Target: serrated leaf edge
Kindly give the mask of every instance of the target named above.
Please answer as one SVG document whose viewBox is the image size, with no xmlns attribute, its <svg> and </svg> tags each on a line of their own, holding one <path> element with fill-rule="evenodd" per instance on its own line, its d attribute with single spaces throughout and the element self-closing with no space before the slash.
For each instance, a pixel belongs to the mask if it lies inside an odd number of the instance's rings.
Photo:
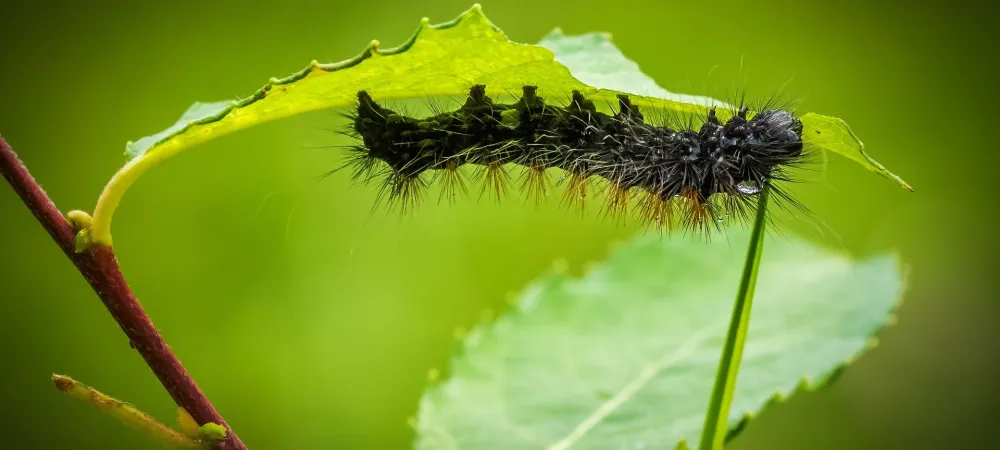
<svg viewBox="0 0 1000 450">
<path fill-rule="evenodd" d="M 191 128 L 195 126 L 208 124 L 222 120 L 234 110 L 246 107 L 265 98 L 270 90 L 278 86 L 291 84 L 304 78 L 314 71 L 332 72 L 347 69 L 357 65 L 374 55 L 389 56 L 404 52 L 411 48 L 421 34 L 427 30 L 442 30 L 454 27 L 471 18 L 478 18 L 488 25 L 496 32 L 503 34 L 502 30 L 488 20 L 482 12 L 482 5 L 477 3 L 451 20 L 437 24 L 430 24 L 430 19 L 426 17 L 422 18 L 418 27 L 410 37 L 401 44 L 393 48 L 383 49 L 379 40 L 372 40 L 360 54 L 342 61 L 331 63 L 320 63 L 316 60 L 311 61 L 306 67 L 292 74 L 282 78 L 273 77 L 262 87 L 248 97 L 232 101 L 230 105 L 213 114 L 187 122 L 184 126 L 152 143 L 140 153 L 134 153 L 133 148 L 134 142 L 130 141 L 126 145 L 125 156 L 131 160 L 152 150 L 160 144 L 186 132 Z"/>
<path fill-rule="evenodd" d="M 778 391 L 766 400 L 754 411 L 745 411 L 743 415 L 735 424 L 731 425 L 725 440 L 727 444 L 735 438 L 762 412 L 773 406 L 784 403 L 797 394 L 802 394 L 818 391 L 829 387 L 838 381 L 846 368 L 877 347 L 880 342 L 880 336 L 888 329 L 896 324 L 898 312 L 902 306 L 908 287 L 908 267 L 902 263 L 900 256 L 897 252 L 892 252 L 886 255 L 894 259 L 896 266 L 902 268 L 901 289 L 897 298 L 889 309 L 885 322 L 871 333 L 866 341 L 866 345 L 826 373 L 814 378 L 802 377 L 796 387 L 787 392 Z M 685 439 L 678 443 L 676 450 L 692 450 L 687 444 Z"/>
<path fill-rule="evenodd" d="M 793 395 L 815 392 L 833 385 L 840 377 L 846 368 L 878 346 L 882 334 L 897 323 L 898 310 L 902 307 L 908 288 L 909 267 L 904 264 L 898 252 L 893 251 L 879 256 L 892 258 L 896 266 L 901 269 L 900 291 L 897 298 L 889 309 L 884 323 L 870 334 L 864 347 L 832 368 L 828 372 L 817 377 L 802 377 L 796 387 L 787 392 L 777 391 L 753 411 L 746 411 L 736 423 L 731 425 L 726 437 L 727 443 L 739 435 L 758 414 L 773 406 L 787 402 Z M 476 335 L 495 323 L 527 312 L 535 305 L 524 305 L 518 301 L 505 311 L 499 314 L 491 321 L 477 324 L 467 331 L 461 327 L 457 328 L 462 333 L 456 333 L 456 338 L 448 365 L 450 369 L 476 345 L 469 345 L 469 338 Z M 541 281 L 556 282 L 570 278 L 566 273 L 565 265 L 558 262 L 562 259 L 556 258 L 551 267 L 525 286 L 518 296 L 538 285 Z M 448 382 L 454 375 L 449 371 L 444 375 L 439 374 L 425 384 L 425 392 L 430 392 Z M 609 259 L 627 241 L 611 242 L 605 260 Z M 674 450 L 692 450 L 687 444 L 687 440 L 681 439 Z M 415 420 L 408 423 L 415 432 L 419 427 L 419 409 Z M 586 277 L 591 271 L 587 270 L 573 279 L 581 279 Z M 421 396 L 420 402 L 421 408 L 425 396 Z M 415 445 L 421 436 L 415 435 Z"/>
</svg>

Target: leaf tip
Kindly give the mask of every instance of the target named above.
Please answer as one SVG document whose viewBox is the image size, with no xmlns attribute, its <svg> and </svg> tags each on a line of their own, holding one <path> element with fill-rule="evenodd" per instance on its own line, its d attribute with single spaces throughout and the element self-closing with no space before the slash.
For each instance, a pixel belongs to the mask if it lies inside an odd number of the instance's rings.
<svg viewBox="0 0 1000 450">
<path fill-rule="evenodd" d="M 865 150 L 865 145 L 853 130 L 843 119 L 814 113 L 807 113 L 802 116 L 803 120 L 814 122 L 813 126 L 817 126 L 815 132 L 818 136 L 823 130 L 832 131 L 836 137 L 837 132 L 848 135 L 849 140 L 845 138 L 838 142 L 831 141 L 826 144 L 818 144 L 823 148 L 842 155 L 861 163 L 868 169 L 895 182 L 899 186 L 911 192 L 916 190 L 900 177 L 890 171 L 880 163 L 867 154 Z M 858 155 L 853 155 L 855 150 Z M 838 150 L 838 146 L 844 146 Z"/>
<path fill-rule="evenodd" d="M 840 118 L 836 119 L 843 128 L 847 131 L 849 135 L 856 143 L 858 147 L 858 151 L 867 162 L 877 169 L 877 173 L 889 179 L 894 181 L 899 185 L 911 192 L 915 192 L 914 188 L 897 175 L 891 172 L 880 163 L 869 156 L 865 150 L 865 145 L 862 141 L 845 121 Z"/>
</svg>

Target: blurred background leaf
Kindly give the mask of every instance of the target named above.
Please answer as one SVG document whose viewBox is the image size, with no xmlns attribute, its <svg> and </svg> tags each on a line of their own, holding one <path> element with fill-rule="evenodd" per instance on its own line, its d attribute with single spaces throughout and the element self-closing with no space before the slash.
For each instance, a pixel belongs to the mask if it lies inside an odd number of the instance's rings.
<svg viewBox="0 0 1000 450">
<path fill-rule="evenodd" d="M 423 395 L 419 419 L 417 449 L 569 449 L 652 448 L 674 450 L 682 441 L 690 448 L 697 448 L 732 308 L 743 272 L 750 232 L 732 228 L 726 236 L 707 243 L 698 235 L 664 241 L 657 236 L 644 236 L 623 246 L 579 280 L 553 272 L 530 284 L 518 297 L 514 308 L 494 322 L 471 331 L 449 368 L 449 379 L 432 387 Z M 727 423 L 733 431 L 775 398 L 786 398 L 799 388 L 812 389 L 822 385 L 838 369 L 866 349 L 875 332 L 886 323 L 903 290 L 902 269 L 890 254 L 855 262 L 793 238 L 766 239 L 748 337 Z"/>
<path fill-rule="evenodd" d="M 475 324 L 484 310 L 502 311 L 508 298 L 562 256 L 573 274 L 604 256 L 610 243 L 633 235 L 638 229 L 563 211 L 555 200 L 537 207 L 462 199 L 454 206 L 426 204 L 408 218 L 371 210 L 375 187 L 351 186 L 345 173 L 315 181 L 340 163 L 341 151 L 322 147 L 346 143 L 328 130 L 343 123 L 334 111 L 323 111 L 229 135 L 159 167 L 130 189 L 115 220 L 115 245 L 125 276 L 172 347 L 246 443 L 255 449 L 408 448 L 414 436 L 406 420 L 415 414 L 428 369 L 445 367 L 454 343 L 454 329 Z M 768 410 L 731 446 L 734 450 L 995 448 L 992 430 L 999 392 L 1000 356 L 989 343 L 1000 341 L 1000 305 L 993 261 L 1000 250 L 997 238 L 991 122 L 1000 94 L 993 85 L 999 34 L 994 7 L 963 1 L 926 5 L 889 1 L 819 1 L 790 7 L 784 2 L 584 1 L 483 3 L 486 14 L 517 42 L 536 42 L 558 25 L 568 34 L 609 30 L 617 46 L 660 85 L 673 92 L 726 98 L 737 86 L 755 96 L 768 96 L 782 86 L 804 109 L 845 118 L 876 158 L 918 188 L 918 193 L 904 192 L 849 161 L 831 157 L 827 170 L 793 189 L 826 225 L 823 234 L 793 222 L 788 225 L 819 244 L 862 256 L 897 248 L 912 270 L 912 285 L 896 326 L 834 386 Z M 246 96 L 275 74 L 293 73 L 307 60 L 338 61 L 355 54 L 373 38 L 390 47 L 407 39 L 420 16 L 445 21 L 469 6 L 469 1 L 388 2 L 372 5 L 290 0 L 279 6 L 228 1 L 155 0 L 141 3 L 6 2 L 0 8 L 5 23 L 0 48 L 0 130 L 62 209 L 90 209 L 110 176 L 124 163 L 123 143 L 173 122 L 191 103 Z M 52 391 L 51 372 L 68 373 L 111 392 L 165 422 L 176 414 L 170 400 L 86 284 L 9 189 L 0 189 L 0 241 L 5 255 L 0 279 L 0 353 L 5 443 L 15 448 L 144 448 L 145 438 Z"/>
</svg>

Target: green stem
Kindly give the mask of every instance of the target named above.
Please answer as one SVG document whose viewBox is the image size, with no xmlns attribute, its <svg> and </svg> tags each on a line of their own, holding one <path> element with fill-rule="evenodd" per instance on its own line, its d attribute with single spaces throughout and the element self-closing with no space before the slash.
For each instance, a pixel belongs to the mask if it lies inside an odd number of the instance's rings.
<svg viewBox="0 0 1000 450">
<path fill-rule="evenodd" d="M 728 419 L 737 377 L 749 326 L 754 290 L 758 274 L 762 250 L 769 188 L 765 186 L 760 193 L 756 216 L 749 244 L 742 276 L 734 306 L 724 348 L 720 360 L 698 450 L 719 450 L 723 449 L 728 430 Z"/>
</svg>

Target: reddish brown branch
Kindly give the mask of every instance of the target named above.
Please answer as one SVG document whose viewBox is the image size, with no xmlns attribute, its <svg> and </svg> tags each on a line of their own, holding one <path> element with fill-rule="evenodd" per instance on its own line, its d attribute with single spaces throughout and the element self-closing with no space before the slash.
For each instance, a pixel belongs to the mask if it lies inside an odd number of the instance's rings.
<svg viewBox="0 0 1000 450">
<path fill-rule="evenodd" d="M 110 313 L 178 406 L 187 410 L 199 425 L 212 422 L 225 426 L 228 431 L 226 439 L 219 442 L 216 448 L 230 450 L 246 450 L 246 447 L 219 414 L 162 338 L 124 280 L 112 249 L 102 245 L 95 245 L 81 253 L 74 252 L 74 239 L 76 232 L 35 180 L 4 139 L 0 136 L 0 172 L 34 215 L 94 289 Z"/>
</svg>

